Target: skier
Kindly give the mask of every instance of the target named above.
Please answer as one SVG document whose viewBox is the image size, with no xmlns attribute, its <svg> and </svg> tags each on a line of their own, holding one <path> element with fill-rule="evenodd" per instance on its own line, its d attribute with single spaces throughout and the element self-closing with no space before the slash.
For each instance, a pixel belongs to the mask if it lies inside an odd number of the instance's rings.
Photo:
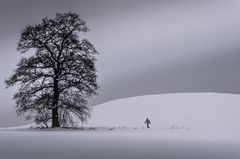
<svg viewBox="0 0 240 159">
<path fill-rule="evenodd" d="M 147 117 L 146 120 L 144 123 L 145 124 L 147 124 L 147 128 L 150 128 L 150 126 L 149 126 L 151 123 L 149 119 Z"/>
</svg>

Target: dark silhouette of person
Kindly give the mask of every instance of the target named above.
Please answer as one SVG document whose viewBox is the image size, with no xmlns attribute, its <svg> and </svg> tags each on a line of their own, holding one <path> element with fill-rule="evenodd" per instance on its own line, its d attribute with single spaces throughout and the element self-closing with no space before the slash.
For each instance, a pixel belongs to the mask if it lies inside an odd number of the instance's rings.
<svg viewBox="0 0 240 159">
<path fill-rule="evenodd" d="M 150 128 L 151 121 L 147 118 L 146 117 L 146 121 L 143 123 L 147 125 L 147 128 Z"/>
</svg>

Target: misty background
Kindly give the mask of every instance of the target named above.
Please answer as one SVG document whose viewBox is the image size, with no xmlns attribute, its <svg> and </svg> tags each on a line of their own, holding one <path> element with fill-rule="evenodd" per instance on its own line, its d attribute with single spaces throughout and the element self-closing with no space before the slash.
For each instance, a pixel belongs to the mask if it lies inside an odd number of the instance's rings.
<svg viewBox="0 0 240 159">
<path fill-rule="evenodd" d="M 99 95 L 92 98 L 89 102 L 90 105 L 99 104 L 111 100 L 126 97 L 151 94 L 164 93 L 195 92 L 199 92 L 240 93 L 240 44 L 240 2 L 237 0 L 204 0 L 202 1 L 192 0 L 109 0 L 23 0 L 19 1 L 11 0 L 0 0 L 0 117 L 0 126 L 12 126 L 19 125 L 25 122 L 23 118 L 17 118 L 14 106 L 16 105 L 12 99 L 13 94 L 17 91 L 17 87 L 5 89 L 4 81 L 13 71 L 22 55 L 16 51 L 17 43 L 20 37 L 20 33 L 24 26 L 34 24 L 40 23 L 43 17 L 54 17 L 56 12 L 65 12 L 72 11 L 80 14 L 83 19 L 86 20 L 90 30 L 85 36 L 93 43 L 100 54 L 97 57 L 98 82 L 101 87 L 99 91 Z"/>
</svg>

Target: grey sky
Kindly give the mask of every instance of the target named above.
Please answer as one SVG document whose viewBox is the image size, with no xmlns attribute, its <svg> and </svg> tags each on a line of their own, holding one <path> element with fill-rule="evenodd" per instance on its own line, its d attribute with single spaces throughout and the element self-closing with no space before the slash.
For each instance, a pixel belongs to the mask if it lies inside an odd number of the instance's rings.
<svg viewBox="0 0 240 159">
<path fill-rule="evenodd" d="M 95 104 L 118 98 L 140 95 L 158 93 L 191 92 L 209 92 L 240 93 L 240 52 L 240 3 L 236 0 L 205 0 L 201 1 L 193 0 L 164 0 L 160 1 L 156 0 L 65 0 L 0 0 L 0 52 L 1 56 L 0 61 L 0 126 L 14 125 L 22 123 L 22 120 L 15 118 L 14 109 L 14 102 L 10 100 L 16 88 L 11 88 L 6 90 L 3 82 L 10 74 L 15 67 L 20 57 L 16 50 L 16 45 L 22 28 L 26 25 L 39 23 L 42 18 L 47 16 L 52 17 L 57 12 L 73 11 L 78 12 L 87 23 L 91 30 L 86 36 L 92 41 L 100 53 L 97 64 L 99 79 L 98 79 L 101 89 L 98 96 L 92 99 L 90 103 Z"/>
</svg>

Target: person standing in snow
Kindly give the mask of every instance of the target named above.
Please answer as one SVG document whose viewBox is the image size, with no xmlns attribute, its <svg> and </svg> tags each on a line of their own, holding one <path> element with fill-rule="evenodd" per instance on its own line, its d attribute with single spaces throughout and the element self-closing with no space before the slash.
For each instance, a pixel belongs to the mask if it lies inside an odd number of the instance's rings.
<svg viewBox="0 0 240 159">
<path fill-rule="evenodd" d="M 146 121 L 143 123 L 147 125 L 147 128 L 150 128 L 150 126 L 149 126 L 151 123 L 149 119 L 147 118 L 146 117 Z"/>
</svg>

